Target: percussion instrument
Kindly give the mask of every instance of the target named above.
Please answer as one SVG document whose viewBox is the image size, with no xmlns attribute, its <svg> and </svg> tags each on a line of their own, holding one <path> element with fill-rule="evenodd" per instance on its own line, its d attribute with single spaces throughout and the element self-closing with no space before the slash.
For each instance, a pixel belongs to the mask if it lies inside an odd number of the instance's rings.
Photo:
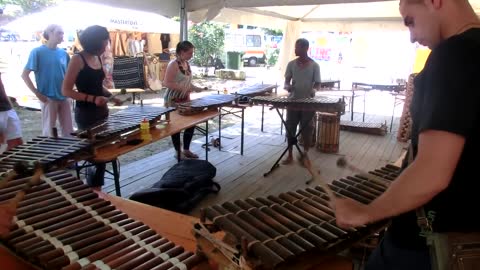
<svg viewBox="0 0 480 270">
<path fill-rule="evenodd" d="M 337 153 L 339 150 L 340 128 L 340 117 L 338 114 L 326 113 L 317 113 L 317 142 L 316 146 L 319 151 L 327 153 Z"/>
<path fill-rule="evenodd" d="M 273 90 L 277 88 L 277 85 L 267 84 L 256 84 L 241 88 L 240 90 L 235 93 L 242 96 L 247 96 L 252 97 L 262 95 L 266 95 L 271 94 Z"/>
<path fill-rule="evenodd" d="M 177 104 L 177 110 L 180 115 L 191 115 L 195 114 L 211 109 L 216 109 L 223 106 L 232 105 L 237 98 L 237 96 L 228 94 L 213 94 L 205 96 L 186 102 Z"/>
<path fill-rule="evenodd" d="M 287 134 L 295 135 L 295 140 L 292 145 L 288 145 L 286 150 L 282 154 L 276 161 L 268 172 L 264 173 L 265 178 L 278 167 L 278 163 L 288 150 L 289 147 L 295 146 L 301 155 L 303 154 L 297 143 L 297 138 L 301 132 L 296 133 L 294 130 L 288 130 L 288 128 L 282 114 L 278 109 L 284 109 L 301 111 L 333 113 L 340 115 L 345 112 L 345 102 L 343 98 L 331 98 L 322 96 L 318 96 L 311 98 L 293 98 L 285 96 L 278 97 L 276 96 L 257 96 L 250 99 L 252 105 L 268 105 L 275 109 L 282 120 L 282 122 L 286 128 Z"/>
<path fill-rule="evenodd" d="M 342 168 L 346 168 L 362 176 L 367 177 L 371 181 L 376 182 L 381 185 L 385 184 L 384 183 L 384 180 L 380 178 L 377 177 L 376 174 L 370 174 L 367 172 L 359 168 L 347 161 L 346 157 L 342 157 L 338 159 L 336 163 L 337 167 Z"/>
<path fill-rule="evenodd" d="M 336 254 L 346 249 L 385 228 L 387 221 L 383 221 L 353 229 L 341 229 L 336 225 L 334 212 L 329 205 L 327 192 L 318 185 L 317 187 L 283 193 L 278 195 L 227 202 L 202 209 L 200 223 L 195 224 L 194 231 L 197 240 L 199 253 L 203 253 L 212 260 L 222 261 L 228 269 L 307 269 L 319 262 L 328 255 Z M 348 197 L 365 204 L 373 200 L 384 192 L 391 181 L 398 176 L 399 168 L 391 165 L 369 172 L 376 175 L 384 182 L 371 182 L 366 175 L 349 176 L 332 182 L 329 186 L 338 196 Z"/>
<path fill-rule="evenodd" d="M 89 129 L 76 132 L 76 136 L 83 138 L 90 138 L 98 140 L 106 140 L 114 138 L 124 133 L 135 130 L 138 130 L 143 119 L 147 119 L 150 123 L 151 127 L 161 120 L 162 116 L 165 116 L 165 120 L 169 120 L 169 113 L 176 109 L 172 107 L 155 106 L 149 105 L 144 106 L 133 106 L 110 115 L 107 119 L 99 122 Z"/>
<path fill-rule="evenodd" d="M 417 74 L 418 73 L 414 73 L 409 76 L 405 93 L 405 101 L 404 101 L 402 114 L 400 118 L 400 122 L 399 127 L 397 134 L 397 139 L 402 142 L 406 142 L 410 139 L 411 135 L 412 121 L 410 112 L 410 108 L 414 92 L 414 80 Z"/>
<path fill-rule="evenodd" d="M 387 132 L 387 125 L 383 123 L 360 122 L 348 121 L 344 121 L 343 119 L 340 123 L 340 130 L 352 131 L 353 132 L 358 132 L 377 135 L 385 135 Z"/>
<path fill-rule="evenodd" d="M 38 136 L 27 142 L 1 154 L 0 155 L 0 173 L 1 173 L 14 169 L 15 165 L 19 163 L 24 163 L 28 168 L 32 168 L 35 163 L 39 163 L 45 171 L 64 167 L 68 164 L 81 159 L 92 157 L 93 153 L 92 144 L 87 139 L 56 137 L 58 138 L 50 137 Z"/>
<path fill-rule="evenodd" d="M 40 177 L 41 181 L 37 186 L 31 188 L 20 203 L 10 232 L 2 238 L 2 242 L 18 255 L 35 265 L 47 269 L 63 269 L 67 270 L 84 269 L 190 269 L 202 262 L 203 258 L 185 250 L 182 246 L 177 245 L 158 234 L 148 226 L 137 220 L 132 219 L 96 194 L 81 181 L 65 171 L 56 171 Z M 7 202 L 30 180 L 29 177 L 10 181 L 7 187 L 0 190 L 0 203 Z"/>
<path fill-rule="evenodd" d="M 251 98 L 252 105 L 269 105 L 275 108 L 283 109 L 300 110 L 311 111 L 332 112 L 343 114 L 345 110 L 345 101 L 341 98 L 337 99 L 335 98 L 323 97 L 319 96 L 312 98 L 304 98 L 296 99 L 284 96 L 280 97 L 262 96 L 258 96 Z"/>
<path fill-rule="evenodd" d="M 353 82 L 351 87 L 355 90 L 362 90 L 366 91 L 371 90 L 376 90 L 393 92 L 397 92 L 397 93 L 402 91 L 406 89 L 404 84 L 389 84 L 385 85 L 375 84 L 363 83 L 357 82 Z"/>
</svg>

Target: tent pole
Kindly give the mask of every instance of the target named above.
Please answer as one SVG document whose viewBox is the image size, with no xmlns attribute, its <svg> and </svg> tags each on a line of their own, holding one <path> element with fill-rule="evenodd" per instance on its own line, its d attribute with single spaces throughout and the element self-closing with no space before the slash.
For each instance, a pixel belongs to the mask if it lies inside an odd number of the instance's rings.
<svg viewBox="0 0 480 270">
<path fill-rule="evenodd" d="M 185 0 L 181 0 L 180 19 L 180 41 L 183 41 L 188 39 L 188 21 L 185 3 Z"/>
</svg>

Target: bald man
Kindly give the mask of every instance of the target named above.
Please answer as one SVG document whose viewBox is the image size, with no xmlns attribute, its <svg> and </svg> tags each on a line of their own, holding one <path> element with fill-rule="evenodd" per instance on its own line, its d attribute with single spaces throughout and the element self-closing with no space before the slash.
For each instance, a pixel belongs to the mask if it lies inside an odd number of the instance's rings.
<svg viewBox="0 0 480 270">
<path fill-rule="evenodd" d="M 339 199 L 336 203 L 337 224 L 343 228 L 355 227 L 392 217 L 392 221 L 380 244 L 372 254 L 366 266 L 365 270 L 388 269 L 410 270 L 421 269 L 452 269 L 450 268 L 438 268 L 433 262 L 425 237 L 452 232 L 468 233 L 480 231 L 480 220 L 474 215 L 480 202 L 478 194 L 480 183 L 476 178 L 467 175 L 478 175 L 478 154 L 480 150 L 480 37 L 480 21 L 467 0 L 400 0 L 400 13 L 411 34 L 411 41 L 429 47 L 431 51 L 423 70 L 415 79 L 415 91 L 410 110 L 413 121 L 411 147 L 407 156 L 411 156 L 411 162 L 405 162 L 400 175 L 380 197 L 366 205 L 347 199 Z M 417 224 L 417 218 L 421 220 L 423 224 Z"/>
</svg>

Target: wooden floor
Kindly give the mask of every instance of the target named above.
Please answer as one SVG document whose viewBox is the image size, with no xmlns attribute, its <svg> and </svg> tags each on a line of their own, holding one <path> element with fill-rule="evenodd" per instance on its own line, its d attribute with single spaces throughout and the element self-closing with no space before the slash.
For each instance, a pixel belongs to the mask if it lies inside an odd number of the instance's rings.
<svg viewBox="0 0 480 270">
<path fill-rule="evenodd" d="M 280 134 L 280 118 L 274 110 L 266 112 L 264 133 L 260 131 L 260 121 L 261 111 L 260 107 L 253 107 L 245 110 L 245 132 L 244 155 L 239 155 L 240 143 L 240 121 L 235 125 L 226 129 L 222 130 L 222 151 L 212 147 L 208 155 L 210 161 L 217 169 L 217 174 L 214 180 L 221 184 L 222 190 L 218 195 L 209 195 L 191 214 L 198 217 L 200 207 L 250 197 L 259 197 L 293 190 L 307 188 L 305 182 L 311 178 L 307 170 L 297 163 L 290 165 L 281 165 L 272 173 L 264 178 L 264 173 L 268 171 L 286 147 L 285 136 Z M 395 117 L 392 132 L 382 136 L 365 134 L 346 131 L 341 131 L 340 138 L 340 151 L 335 154 L 326 154 L 313 149 L 308 153 L 315 167 L 321 171 L 321 177 L 328 182 L 355 173 L 335 167 L 339 156 L 344 156 L 353 164 L 365 170 L 370 170 L 381 167 L 388 163 L 393 163 L 400 157 L 406 145 L 397 141 L 396 134 L 399 118 Z M 122 196 L 127 198 L 133 193 L 141 189 L 149 187 L 160 179 L 167 170 L 176 163 L 173 148 L 132 163 L 121 165 L 121 186 Z M 365 122 L 390 123 L 390 115 L 366 115 Z M 199 154 L 201 159 L 205 157 L 205 153 L 201 146 L 205 141 L 205 137 L 192 142 L 191 150 Z M 107 180 L 103 190 L 114 194 L 113 181 Z M 362 113 L 355 113 L 353 121 L 362 121 Z M 346 113 L 341 119 L 350 120 L 350 114 Z M 318 182 L 313 181 L 309 186 L 317 186 Z M 218 138 L 218 133 L 210 134 Z"/>
</svg>

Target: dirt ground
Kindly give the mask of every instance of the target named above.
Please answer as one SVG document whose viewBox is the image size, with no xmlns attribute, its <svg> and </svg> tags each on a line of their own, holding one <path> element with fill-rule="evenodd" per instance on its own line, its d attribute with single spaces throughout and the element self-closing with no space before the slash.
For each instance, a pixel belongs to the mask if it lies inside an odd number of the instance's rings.
<svg viewBox="0 0 480 270">
<path fill-rule="evenodd" d="M 16 106 L 15 109 L 21 121 L 23 137 L 24 141 L 28 141 L 37 136 L 41 135 L 41 112 L 37 110 L 27 109 L 22 107 Z M 119 157 L 120 164 L 126 164 L 149 156 L 173 147 L 170 139 L 164 139 L 151 144 Z M 248 80 L 244 81 L 225 80 L 214 77 L 206 77 L 208 78 L 195 79 L 193 84 L 203 87 L 207 87 L 211 90 L 200 93 L 200 95 L 206 92 L 217 93 L 216 89 L 223 91 L 224 87 L 225 88 L 232 92 L 243 86 L 254 83 Z M 152 104 L 163 103 L 163 92 L 159 91 L 158 93 L 152 94 L 147 94 L 143 95 L 144 104 Z M 222 120 L 222 128 L 228 127 L 234 123 L 233 119 L 226 118 Z M 218 127 L 218 118 L 210 125 L 210 130 L 215 131 Z M 110 107 L 110 113 L 113 113 L 126 107 Z M 204 136 L 202 135 L 195 135 L 194 140 L 200 136 Z M 126 99 L 127 96 L 124 97 L 120 96 L 120 98 Z M 192 99 L 196 96 L 192 94 Z"/>
</svg>

